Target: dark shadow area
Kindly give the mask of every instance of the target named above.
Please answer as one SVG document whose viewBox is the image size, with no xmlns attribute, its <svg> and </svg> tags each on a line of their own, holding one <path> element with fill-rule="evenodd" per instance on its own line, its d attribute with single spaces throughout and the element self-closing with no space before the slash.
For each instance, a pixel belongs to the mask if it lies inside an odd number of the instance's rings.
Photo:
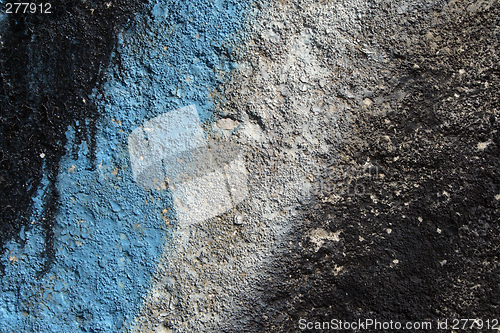
<svg viewBox="0 0 500 333">
<path fill-rule="evenodd" d="M 313 329 L 300 329 L 300 321 L 330 323 L 334 319 L 351 322 L 368 319 L 383 321 L 433 321 L 432 331 L 437 331 L 437 319 L 494 318 L 500 311 L 500 267 L 498 250 L 500 246 L 500 138 L 498 134 L 500 130 L 500 3 L 494 2 L 486 9 L 463 2 L 444 14 L 436 11 L 437 24 L 419 32 L 418 21 L 406 32 L 418 35 L 418 44 L 406 49 L 395 42 L 387 46 L 394 55 L 392 63 L 399 76 L 384 83 L 390 93 L 385 99 L 397 106 L 388 111 L 364 115 L 357 120 L 358 131 L 346 143 L 348 156 L 360 166 L 368 159 L 380 169 L 380 177 L 362 180 L 367 192 L 363 195 L 342 195 L 333 202 L 325 188 L 331 179 L 324 179 L 314 204 L 305 206 L 303 224 L 294 231 L 292 243 L 283 249 L 283 254 L 270 270 L 273 277 L 261 283 L 262 298 L 255 301 L 255 314 L 248 323 L 249 331 L 273 332 L 322 331 Z M 319 244 L 311 235 L 320 228 L 325 234 L 339 233 L 339 241 L 325 238 Z M 399 101 L 389 96 L 405 96 Z M 381 96 L 385 92 L 376 92 L 374 96 Z"/>
</svg>

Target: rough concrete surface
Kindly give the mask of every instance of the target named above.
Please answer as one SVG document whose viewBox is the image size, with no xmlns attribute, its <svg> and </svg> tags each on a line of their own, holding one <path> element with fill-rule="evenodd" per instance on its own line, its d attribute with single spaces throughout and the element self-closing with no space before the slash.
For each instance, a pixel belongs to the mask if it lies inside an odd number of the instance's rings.
<svg viewBox="0 0 500 333">
<path fill-rule="evenodd" d="M 95 6 L 82 1 L 56 18 L 65 23 L 64 13 L 89 18 L 98 10 L 114 9 L 122 18 L 107 38 L 108 48 L 83 48 L 102 61 L 99 70 L 74 60 L 67 68 L 99 77 L 93 81 L 74 75 L 66 98 L 58 86 L 42 95 L 54 98 L 53 105 L 66 105 L 76 93 L 88 107 L 79 113 L 67 112 L 45 144 L 15 152 L 37 119 L 48 119 L 43 125 L 49 129 L 59 111 L 30 96 L 29 91 L 55 80 L 52 75 L 40 73 L 45 58 L 32 56 L 22 70 L 39 69 L 30 76 L 16 77 L 14 40 L 31 27 L 51 28 L 50 24 L 2 14 L 2 102 L 7 104 L 2 120 L 2 194 L 18 189 L 16 196 L 2 200 L 2 288 L 0 292 L 0 332 L 318 332 L 334 319 L 350 322 L 365 320 L 433 323 L 427 331 L 451 331 L 437 327 L 438 321 L 464 319 L 499 320 L 500 286 L 498 251 L 500 244 L 500 143 L 498 134 L 500 111 L 500 3 L 495 0 L 434 0 L 256 1 L 192 0 L 180 3 L 165 1 Z M 170 146 L 182 126 L 198 141 Z M 15 120 L 18 105 L 36 120 Z M 33 171 L 13 180 L 21 165 Z M 22 39 L 24 51 L 42 47 Z M 475 326 L 468 322 L 466 331 L 493 331 Z M 65 33 L 78 41 L 81 35 L 68 28 Z M 151 170 L 146 186 L 139 172 Z M 186 210 L 181 198 L 198 206 Z M 374 327 L 366 331 L 401 331 Z M 179 109 L 192 112 L 184 119 Z M 49 116 L 37 117 L 43 109 Z M 16 95 L 14 87 L 25 87 Z"/>
</svg>

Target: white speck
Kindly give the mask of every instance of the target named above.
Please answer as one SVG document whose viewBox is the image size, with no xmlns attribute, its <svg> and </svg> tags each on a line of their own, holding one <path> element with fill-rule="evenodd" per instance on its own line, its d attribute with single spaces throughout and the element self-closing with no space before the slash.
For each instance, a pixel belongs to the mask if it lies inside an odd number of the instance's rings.
<svg viewBox="0 0 500 333">
<path fill-rule="evenodd" d="M 477 145 L 477 149 L 483 151 L 490 143 L 491 145 L 491 141 L 489 140 L 490 141 L 483 142 L 479 142 Z"/>
<path fill-rule="evenodd" d="M 388 228 L 387 227 L 386 231 L 389 235 L 390 234 L 392 233 L 392 229 Z"/>
<path fill-rule="evenodd" d="M 238 225 L 242 225 L 243 223 L 243 216 L 241 214 L 237 214 L 236 216 L 235 214 L 234 220 L 234 224 Z"/>
<path fill-rule="evenodd" d="M 216 126 L 224 130 L 232 130 L 238 127 L 239 126 L 239 122 L 233 120 L 228 118 L 222 118 L 224 119 L 220 119 L 216 122 Z"/>
<path fill-rule="evenodd" d="M 314 230 L 310 233 L 309 237 L 311 242 L 315 244 L 315 252 L 316 252 L 324 245 L 326 240 L 333 241 L 337 242 L 341 240 L 339 236 L 342 231 L 340 230 L 333 232 L 327 231 L 323 229 L 319 228 L 319 229 Z"/>
<path fill-rule="evenodd" d="M 422 222 L 423 221 L 422 217 L 419 216 L 418 219 L 419 222 Z"/>
<path fill-rule="evenodd" d="M 441 234 L 442 230 L 439 228 L 437 228 L 437 233 L 440 234 Z"/>
<path fill-rule="evenodd" d="M 363 101 L 363 105 L 366 107 L 371 107 L 373 105 L 373 101 L 371 99 L 367 98 L 366 97 Z"/>
<path fill-rule="evenodd" d="M 46 157 L 45 156 L 45 154 L 44 153 L 40 153 L 39 157 L 40 156 L 42 158 Z"/>
<path fill-rule="evenodd" d="M 498 195 L 494 195 L 496 196 L 494 197 L 496 200 L 500 200 L 500 194 L 496 194 Z"/>
<path fill-rule="evenodd" d="M 393 262 L 394 264 L 398 264 L 399 262 L 399 260 L 398 259 L 394 259 Z"/>
<path fill-rule="evenodd" d="M 466 71 L 464 69 L 460 69 L 459 72 L 460 76 L 461 75 L 465 74 Z"/>
<path fill-rule="evenodd" d="M 443 260 L 439 262 L 441 266 L 444 266 L 447 262 L 447 260 Z"/>
</svg>

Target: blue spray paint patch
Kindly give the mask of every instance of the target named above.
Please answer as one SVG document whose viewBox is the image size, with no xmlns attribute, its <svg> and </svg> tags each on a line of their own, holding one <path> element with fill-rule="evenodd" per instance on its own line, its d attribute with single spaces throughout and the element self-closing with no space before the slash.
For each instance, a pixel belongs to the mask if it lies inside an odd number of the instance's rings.
<svg viewBox="0 0 500 333">
<path fill-rule="evenodd" d="M 14 243 L 10 244 L 5 261 L 7 268 L 2 284 L 2 300 L 7 306 L 3 307 L 1 327 L 8 332 L 34 331 L 39 332 L 76 332 L 81 331 L 114 332 L 126 322 L 133 319 L 141 302 L 141 297 L 147 290 L 149 279 L 154 270 L 156 260 L 160 256 L 165 239 L 170 236 L 162 217 L 162 212 L 169 209 L 168 193 L 145 192 L 135 186 L 130 186 L 133 182 L 130 172 L 124 172 L 120 166 L 128 165 L 126 145 L 121 145 L 111 165 L 99 165 L 96 171 L 91 171 L 85 142 L 79 146 L 77 160 L 67 156 L 61 160 L 61 170 L 57 180 L 57 188 L 61 198 L 61 205 L 54 229 L 56 257 L 54 266 L 48 274 L 37 281 L 36 275 L 44 263 L 38 258 L 44 247 L 43 231 L 35 228 L 22 232 L 26 241 L 24 247 Z M 68 133 L 68 150 L 72 145 L 74 132 L 71 128 Z"/>
<path fill-rule="evenodd" d="M 96 138 L 96 166 L 90 164 L 87 144 L 74 145 L 75 130 L 69 127 L 67 151 L 78 151 L 61 159 L 57 187 L 61 201 L 54 228 L 54 246 L 56 254 L 53 268 L 38 280 L 36 276 L 43 266 L 44 232 L 36 225 L 21 232 L 21 242 L 10 241 L 5 255 L 0 258 L 6 267 L 0 294 L 0 327 L 2 332 L 118 332 L 126 329 L 137 314 L 164 245 L 172 236 L 172 223 L 175 219 L 169 191 L 144 190 L 134 183 L 127 146 L 128 135 L 146 120 L 184 105 L 196 104 L 201 121 L 209 121 L 215 107 L 210 95 L 236 65 L 231 59 L 231 51 L 242 39 L 241 30 L 245 27 L 250 1 L 193 1 L 164 1 L 151 3 L 151 16 L 138 18 L 121 34 L 115 55 L 121 66 L 110 68 L 103 96 L 96 91 L 92 99 L 100 106 L 103 115 Z M 47 179 L 42 184 L 34 200 L 33 219 L 40 219 Z"/>
<path fill-rule="evenodd" d="M 223 83 L 228 73 L 238 66 L 231 60 L 231 50 L 244 38 L 243 29 L 247 21 L 249 1 L 229 1 L 193 0 L 184 2 L 172 1 L 158 2 L 153 7 L 152 16 L 143 18 L 119 37 L 119 51 L 124 71 L 113 73 L 115 80 L 111 82 L 108 91 L 116 90 L 110 97 L 110 106 L 121 108 L 119 121 L 131 127 L 140 125 L 144 120 L 186 105 L 195 104 L 202 122 L 209 119 L 213 110 L 212 100 L 209 95 L 219 85 Z"/>
</svg>

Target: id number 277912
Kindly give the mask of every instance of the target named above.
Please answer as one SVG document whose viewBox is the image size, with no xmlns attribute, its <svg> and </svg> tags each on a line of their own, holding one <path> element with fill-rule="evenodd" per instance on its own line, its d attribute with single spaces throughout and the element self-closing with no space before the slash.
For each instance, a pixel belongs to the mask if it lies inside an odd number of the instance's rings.
<svg viewBox="0 0 500 333">
<path fill-rule="evenodd" d="M 52 7 L 50 3 L 39 3 L 41 4 L 33 3 L 11 3 L 9 2 L 5 4 L 5 14 L 15 14 L 19 13 L 28 14 L 34 14 L 39 13 L 44 14 L 48 14 L 52 13 L 51 9 Z"/>
</svg>

